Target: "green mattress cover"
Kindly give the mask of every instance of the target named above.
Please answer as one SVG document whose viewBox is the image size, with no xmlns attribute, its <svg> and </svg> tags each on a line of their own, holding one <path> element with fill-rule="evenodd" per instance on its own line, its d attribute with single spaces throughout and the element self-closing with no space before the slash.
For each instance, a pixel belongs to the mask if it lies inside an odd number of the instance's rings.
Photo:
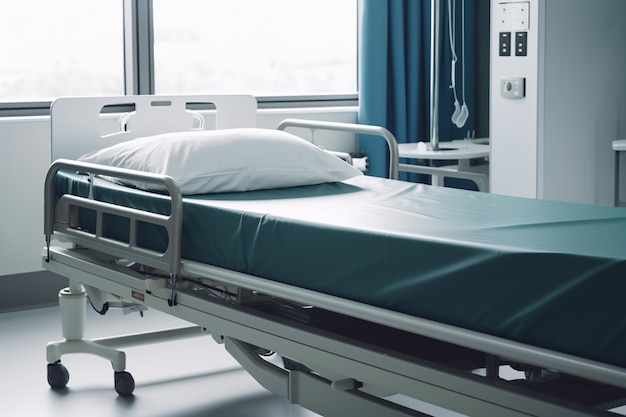
<svg viewBox="0 0 626 417">
<path fill-rule="evenodd" d="M 626 209 L 510 197 L 361 176 L 341 183 L 241 193 L 190 196 L 184 198 L 182 257 L 436 321 L 574 355 L 626 367 L 626 235 Z M 156 212 L 167 212 L 169 205 L 164 197 L 97 180 L 95 197 L 131 206 L 140 206 Z M 60 174 L 58 190 L 87 195 L 86 178 L 72 174 Z M 147 245 L 163 246 L 164 236 L 153 228 L 146 227 L 142 238 Z"/>
</svg>

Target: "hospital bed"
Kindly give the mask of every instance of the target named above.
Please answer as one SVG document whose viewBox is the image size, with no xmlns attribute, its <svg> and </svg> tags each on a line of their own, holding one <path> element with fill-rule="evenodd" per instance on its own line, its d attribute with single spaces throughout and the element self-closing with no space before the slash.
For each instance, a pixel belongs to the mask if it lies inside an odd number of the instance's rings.
<svg viewBox="0 0 626 417">
<path fill-rule="evenodd" d="M 47 346 L 48 382 L 55 389 L 66 387 L 70 374 L 61 362 L 62 355 L 79 352 L 100 355 L 113 363 L 115 390 L 122 396 L 131 395 L 135 387 L 120 347 L 188 337 L 213 337 L 266 389 L 323 415 L 420 416 L 423 402 L 468 415 L 489 416 L 611 416 L 626 400 L 626 210 L 615 208 L 515 198 L 358 175 L 342 180 L 241 191 L 227 190 L 191 195 L 170 175 L 96 163 L 88 155 L 150 135 L 215 129 L 216 133 L 245 130 L 256 134 L 256 101 L 251 96 L 123 97 L 58 99 L 51 107 L 51 131 L 53 160 L 45 182 L 45 247 L 42 255 L 44 268 L 67 277 L 70 285 L 59 292 L 64 338 Z M 191 327 L 93 340 L 84 339 L 86 299 L 103 315 L 112 307 L 136 311 L 153 308 L 194 323 Z M 279 136 L 293 129 L 338 130 L 388 141 L 391 158 L 390 177 L 397 175 L 397 143 L 385 128 L 349 124 L 288 120 L 280 124 Z M 258 153 L 248 160 L 241 147 L 232 157 L 246 166 L 268 153 Z M 207 159 L 219 164 L 221 156 L 209 155 Z"/>
</svg>

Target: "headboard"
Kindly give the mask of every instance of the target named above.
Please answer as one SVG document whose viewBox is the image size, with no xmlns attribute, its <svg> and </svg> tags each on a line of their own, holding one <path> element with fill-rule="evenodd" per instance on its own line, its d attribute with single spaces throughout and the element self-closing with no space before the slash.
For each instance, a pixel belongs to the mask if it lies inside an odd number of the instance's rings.
<svg viewBox="0 0 626 417">
<path fill-rule="evenodd" d="M 76 159 L 82 155 L 102 148 L 143 136 L 197 129 L 207 129 L 204 117 L 201 113 L 189 109 L 190 105 L 201 104 L 210 104 L 215 106 L 215 129 L 256 127 L 257 107 L 256 99 L 249 95 L 208 95 L 174 96 L 137 95 L 133 96 L 79 97 L 58 98 L 51 105 L 51 151 L 52 161 L 62 158 L 69 159 Z M 117 122 L 112 115 L 119 115 Z M 102 128 L 106 125 L 114 128 Z"/>
</svg>

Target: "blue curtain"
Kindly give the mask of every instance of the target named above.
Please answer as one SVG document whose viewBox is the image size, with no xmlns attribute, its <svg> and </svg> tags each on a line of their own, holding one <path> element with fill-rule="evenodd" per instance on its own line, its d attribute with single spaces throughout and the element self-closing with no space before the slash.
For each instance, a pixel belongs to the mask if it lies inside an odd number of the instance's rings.
<svg viewBox="0 0 626 417">
<path fill-rule="evenodd" d="M 462 138 L 474 129 L 474 29 L 474 0 L 465 0 L 465 85 L 462 81 L 462 0 L 452 0 L 453 28 L 457 54 L 456 81 L 458 100 L 463 103 L 463 85 L 465 89 L 465 98 L 471 114 L 462 129 L 450 121 L 454 110 L 454 98 L 451 86 L 452 55 L 449 38 L 447 0 L 362 0 L 361 7 L 359 70 L 359 123 L 384 126 L 395 135 L 399 143 L 430 141 L 430 77 L 431 1 L 441 1 L 440 30 L 439 36 L 441 48 L 439 67 L 439 137 L 441 142 Z M 362 136 L 359 147 L 370 159 L 370 175 L 385 177 L 388 172 L 388 152 L 385 142 Z M 401 179 L 410 179 L 405 174 Z"/>
</svg>

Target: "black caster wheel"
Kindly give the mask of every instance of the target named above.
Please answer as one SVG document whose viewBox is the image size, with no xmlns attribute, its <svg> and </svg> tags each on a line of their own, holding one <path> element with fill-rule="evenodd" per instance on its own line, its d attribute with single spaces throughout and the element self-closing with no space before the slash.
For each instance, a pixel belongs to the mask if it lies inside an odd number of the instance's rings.
<svg viewBox="0 0 626 417">
<path fill-rule="evenodd" d="M 114 384 L 116 392 L 121 396 L 128 396 L 132 395 L 135 387 L 135 383 L 133 378 L 131 374 L 127 372 L 124 371 L 120 372 L 114 372 Z"/>
<path fill-rule="evenodd" d="M 47 365 L 47 380 L 51 388 L 56 389 L 61 389 L 65 388 L 69 380 L 69 373 L 66 367 L 59 362 Z"/>
</svg>

